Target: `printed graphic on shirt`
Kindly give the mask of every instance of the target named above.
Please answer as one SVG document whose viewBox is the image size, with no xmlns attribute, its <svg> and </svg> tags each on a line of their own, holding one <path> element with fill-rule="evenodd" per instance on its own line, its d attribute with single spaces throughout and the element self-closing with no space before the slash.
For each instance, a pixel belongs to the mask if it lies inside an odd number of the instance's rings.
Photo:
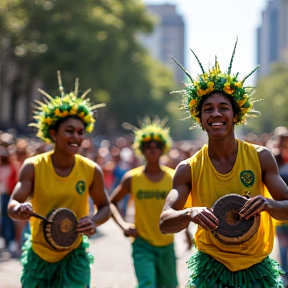
<svg viewBox="0 0 288 288">
<path fill-rule="evenodd" d="M 75 187 L 76 191 L 78 192 L 78 194 L 82 195 L 85 191 L 85 182 L 81 180 L 79 181 L 78 181 Z"/>
<path fill-rule="evenodd" d="M 250 170 L 245 170 L 240 173 L 240 179 L 242 183 L 245 187 L 252 187 L 255 181 L 255 177 L 254 173 Z"/>
<path fill-rule="evenodd" d="M 141 199 L 139 200 L 146 199 L 151 199 L 162 200 L 166 198 L 167 192 L 165 191 L 152 191 L 138 190 L 136 194 L 137 199 Z"/>
</svg>

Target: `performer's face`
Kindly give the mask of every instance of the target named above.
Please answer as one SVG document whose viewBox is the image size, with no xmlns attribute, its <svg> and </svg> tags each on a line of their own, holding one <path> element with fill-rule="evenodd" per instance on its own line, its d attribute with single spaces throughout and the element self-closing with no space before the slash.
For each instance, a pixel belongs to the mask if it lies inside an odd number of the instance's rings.
<svg viewBox="0 0 288 288">
<path fill-rule="evenodd" d="M 160 142 L 155 141 L 151 141 L 149 142 L 144 144 L 143 149 L 143 154 L 145 157 L 147 161 L 158 161 L 161 155 L 162 155 L 163 149 L 163 144 Z"/>
<path fill-rule="evenodd" d="M 214 93 L 209 96 L 203 103 L 201 114 L 201 122 L 203 129 L 207 131 L 209 137 L 221 137 L 234 130 L 234 124 L 236 121 L 236 117 L 234 117 L 233 107 L 230 101 L 227 97 L 220 93 Z"/>
<path fill-rule="evenodd" d="M 79 119 L 73 118 L 69 118 L 62 123 L 61 123 L 57 131 L 53 130 L 51 132 L 56 146 L 67 153 L 69 153 L 76 154 L 81 144 L 84 139 L 85 133 L 85 128 L 83 122 Z"/>
</svg>

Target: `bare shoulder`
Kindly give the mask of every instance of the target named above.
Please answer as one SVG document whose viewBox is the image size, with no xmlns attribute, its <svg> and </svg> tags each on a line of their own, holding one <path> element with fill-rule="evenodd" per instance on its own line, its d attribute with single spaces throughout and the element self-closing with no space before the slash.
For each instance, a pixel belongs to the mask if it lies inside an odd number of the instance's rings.
<svg viewBox="0 0 288 288">
<path fill-rule="evenodd" d="M 34 178 L 34 164 L 30 162 L 24 162 L 20 170 L 19 176 L 19 180 L 33 180 Z"/>
<path fill-rule="evenodd" d="M 103 174 L 103 171 L 101 167 L 98 163 L 94 163 L 95 167 L 95 171 L 96 173 Z"/>
<path fill-rule="evenodd" d="M 190 166 L 189 159 L 184 159 L 186 160 L 183 160 L 177 165 L 176 170 L 187 170 L 187 168 L 190 172 Z"/>
<path fill-rule="evenodd" d="M 273 154 L 272 154 L 271 150 L 264 146 L 260 146 L 260 145 L 253 144 L 253 145 L 255 148 L 258 154 L 259 159 L 261 156 L 261 158 L 265 157 L 263 158 L 269 157 L 274 158 Z"/>
<path fill-rule="evenodd" d="M 268 147 L 253 144 L 258 154 L 259 159 L 262 170 L 268 170 L 273 169 L 278 166 L 277 165 L 275 158 L 273 154 L 270 149 L 266 148 Z"/>
<path fill-rule="evenodd" d="M 174 181 L 178 181 L 179 180 L 182 182 L 186 183 L 190 183 L 191 181 L 191 167 L 189 162 L 188 160 L 190 159 L 186 159 L 186 160 L 181 161 L 176 168 L 175 174 L 174 177 Z"/>
</svg>

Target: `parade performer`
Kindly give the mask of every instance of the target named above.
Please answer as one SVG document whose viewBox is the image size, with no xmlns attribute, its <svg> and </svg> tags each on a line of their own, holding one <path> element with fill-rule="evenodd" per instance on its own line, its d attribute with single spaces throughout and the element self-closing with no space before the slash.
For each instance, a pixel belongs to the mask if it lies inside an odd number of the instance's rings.
<svg viewBox="0 0 288 288">
<path fill-rule="evenodd" d="M 31 236 L 23 246 L 21 261 L 23 265 L 21 280 L 23 288 L 66 288 L 90 287 L 90 266 L 93 256 L 88 253 L 89 239 L 96 231 L 97 227 L 109 219 L 110 215 L 109 199 L 104 189 L 103 173 L 99 166 L 87 158 L 81 156 L 77 153 L 86 132 L 92 132 L 95 120 L 92 112 L 103 104 L 91 106 L 89 99 L 84 99 L 90 90 L 85 91 L 82 96 L 78 97 L 79 79 L 75 83 L 75 91 L 68 94 L 64 94 L 60 72 L 58 72 L 58 77 L 60 96 L 53 97 L 41 90 L 38 90 L 46 96 L 45 102 L 36 101 L 40 106 L 35 109 L 35 117 L 36 123 L 31 124 L 38 129 L 37 136 L 46 142 L 54 142 L 54 150 L 26 159 L 22 166 L 17 184 L 12 194 L 8 207 L 9 216 L 15 220 L 26 220 L 30 218 Z M 73 219 L 67 218 L 60 222 L 61 235 L 70 232 L 76 240 L 67 246 L 55 243 L 52 233 L 55 229 L 52 216 L 50 218 L 51 222 L 32 217 L 34 212 L 43 217 L 56 214 L 58 210 L 63 211 L 71 211 L 75 217 L 76 225 L 73 229 Z M 92 217 L 88 217 L 89 211 L 89 194 L 93 200 L 97 212 Z"/>
<path fill-rule="evenodd" d="M 135 136 L 134 148 L 137 154 L 144 156 L 146 164 L 126 172 L 121 181 L 110 196 L 111 206 L 111 211 L 114 219 L 123 231 L 125 236 L 129 236 L 133 237 L 132 248 L 132 254 L 134 266 L 139 288 L 173 288 L 177 287 L 176 265 L 174 249 L 174 240 L 173 235 L 163 235 L 159 228 L 159 218 L 167 195 L 172 187 L 172 178 L 174 170 L 160 164 L 160 159 L 161 155 L 169 150 L 172 144 L 172 140 L 169 134 L 169 128 L 165 126 L 165 119 L 161 120 L 156 116 L 153 120 L 146 116 L 140 124 L 140 128 L 132 126 Z M 135 223 L 125 222 L 117 208 L 117 203 L 129 192 L 135 204 Z"/>
<path fill-rule="evenodd" d="M 208 136 L 208 143 L 190 158 L 181 162 L 176 169 L 173 181 L 173 187 L 168 196 L 160 220 L 160 228 L 163 233 L 176 233 L 187 227 L 191 221 L 199 225 L 194 239 L 197 250 L 188 261 L 190 276 L 186 287 L 201 288 L 218 288 L 223 287 L 240 288 L 273 288 L 284 287 L 282 276 L 283 272 L 276 261 L 268 257 L 273 248 L 275 232 L 274 219 L 288 221 L 288 190 L 286 185 L 279 175 L 276 162 L 270 150 L 264 147 L 253 145 L 235 138 L 234 126 L 246 122 L 246 116 L 259 116 L 258 112 L 253 109 L 253 87 L 244 87 L 244 82 L 258 67 L 241 80 L 238 74 L 232 75 L 231 71 L 237 40 L 227 72 L 222 72 L 216 58 L 215 66 L 205 71 L 198 58 L 193 51 L 203 73 L 195 79 L 179 64 L 190 80 L 183 91 L 179 91 L 183 97 L 183 109 L 189 113 L 195 126 L 199 123 Z M 214 203 L 224 196 L 235 193 L 239 199 L 250 194 L 249 200 L 237 210 L 238 222 L 243 222 L 260 217 L 259 227 L 253 237 L 238 244 L 227 244 L 215 237 L 215 233 L 222 222 L 215 216 L 213 208 Z"/>
</svg>

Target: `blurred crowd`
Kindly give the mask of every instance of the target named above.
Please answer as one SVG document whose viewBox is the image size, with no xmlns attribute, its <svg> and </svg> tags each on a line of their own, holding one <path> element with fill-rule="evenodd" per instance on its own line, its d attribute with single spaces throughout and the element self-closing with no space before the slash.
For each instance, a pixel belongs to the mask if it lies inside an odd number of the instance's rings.
<svg viewBox="0 0 288 288">
<path fill-rule="evenodd" d="M 36 138 L 16 137 L 12 133 L 0 131 L 0 193 L 1 197 L 0 204 L 0 241 L 1 239 L 0 248 L 8 250 L 13 257 L 19 257 L 21 253 L 21 247 L 25 237 L 25 233 L 29 231 L 29 224 L 24 221 L 12 221 L 7 214 L 7 205 L 13 189 L 17 182 L 17 178 L 22 164 L 26 158 L 53 149 L 53 145 L 44 143 Z M 137 157 L 132 148 L 133 140 L 130 135 L 124 135 L 113 140 L 101 137 L 101 139 L 88 138 L 83 141 L 79 151 L 80 154 L 98 163 L 102 167 L 107 192 L 110 194 L 120 181 L 126 172 L 131 169 L 143 164 L 144 159 Z M 280 126 L 271 132 L 258 135 L 253 133 L 246 134 L 242 139 L 250 143 L 266 146 L 272 151 L 278 164 L 280 174 L 284 181 L 288 184 L 288 127 Z M 169 153 L 161 156 L 161 164 L 175 169 L 179 162 L 190 157 L 201 148 L 205 141 L 195 139 L 188 141 L 175 141 L 172 148 Z M 287 271 L 288 226 L 280 226 L 277 230 L 277 235 L 279 240 L 282 268 Z M 132 201 L 127 195 L 120 203 L 118 207 L 124 217 L 126 216 L 127 208 Z M 91 213 L 93 209 L 93 204 L 91 204 Z"/>
</svg>

